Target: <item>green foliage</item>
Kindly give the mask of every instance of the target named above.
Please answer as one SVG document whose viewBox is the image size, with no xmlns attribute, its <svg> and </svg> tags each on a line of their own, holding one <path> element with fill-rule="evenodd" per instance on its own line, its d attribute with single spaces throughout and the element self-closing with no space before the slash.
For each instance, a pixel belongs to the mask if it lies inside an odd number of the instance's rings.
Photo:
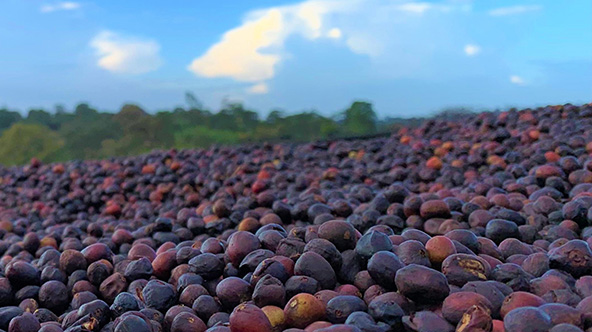
<svg viewBox="0 0 592 332">
<path fill-rule="evenodd" d="M 226 145 L 235 144 L 240 142 L 240 134 L 236 132 L 228 130 L 221 130 L 213 129 L 203 126 L 197 126 L 185 129 L 175 134 L 175 147 L 180 148 L 185 148 L 206 147 L 213 144 L 221 144 Z"/>
<path fill-rule="evenodd" d="M 56 124 L 53 120 L 51 114 L 44 110 L 30 110 L 26 119 L 25 120 L 26 123 L 36 124 L 40 124 L 51 128 L 55 130 L 56 129 Z"/>
<path fill-rule="evenodd" d="M 105 138 L 106 144 L 102 145 L 101 154 L 104 156 L 121 156 L 138 154 L 146 152 L 153 149 L 169 147 L 174 143 L 174 133 L 165 129 L 171 120 L 161 115 L 151 116 L 138 106 L 134 105 L 124 105 L 121 111 L 117 114 L 113 116 L 114 123 L 120 127 L 121 136 L 117 139 L 117 135 L 111 135 Z"/>
<path fill-rule="evenodd" d="M 0 109 L 0 131 L 3 131 L 7 129 L 13 124 L 23 119 L 22 118 L 20 114 L 20 113 L 4 109 Z"/>
<path fill-rule="evenodd" d="M 253 142 L 290 140 L 303 141 L 387 132 L 410 121 L 406 119 L 392 119 L 378 120 L 371 104 L 364 102 L 355 102 L 335 119 L 310 111 L 289 115 L 279 110 L 274 110 L 262 120 L 256 111 L 245 108 L 241 103 L 225 103 L 219 112 L 212 112 L 203 108 L 201 102 L 191 92 L 184 96 L 189 109 L 180 108 L 150 114 L 137 105 L 125 104 L 118 113 L 99 112 L 85 103 L 81 103 L 72 112 L 68 112 L 59 104 L 52 113 L 39 109 L 31 110 L 24 119 L 18 112 L 0 109 L 0 163 L 10 165 L 27 163 L 33 155 L 47 162 L 77 159 L 96 159 L 139 154 L 155 149 L 208 147 L 213 144 L 228 145 Z"/>
<path fill-rule="evenodd" d="M 344 129 L 347 134 L 359 135 L 372 133 L 376 133 L 376 125 L 377 117 L 370 103 L 364 102 L 356 101 L 343 113 L 343 123 Z"/>
<path fill-rule="evenodd" d="M 27 163 L 32 157 L 36 157 L 44 161 L 53 161 L 52 159 L 64 144 L 63 140 L 58 134 L 47 127 L 39 124 L 16 123 L 3 133 L 0 137 L 0 163 L 7 165 L 13 165 Z"/>
<path fill-rule="evenodd" d="M 100 113 L 84 104 L 80 104 L 77 108 L 70 121 L 64 123 L 58 131 L 61 137 L 65 139 L 64 150 L 61 155 L 67 159 L 94 159 L 102 157 L 101 150 L 103 141 L 107 139 L 120 138 L 121 128 L 120 124 L 113 121 L 113 115 L 106 113 Z"/>
</svg>

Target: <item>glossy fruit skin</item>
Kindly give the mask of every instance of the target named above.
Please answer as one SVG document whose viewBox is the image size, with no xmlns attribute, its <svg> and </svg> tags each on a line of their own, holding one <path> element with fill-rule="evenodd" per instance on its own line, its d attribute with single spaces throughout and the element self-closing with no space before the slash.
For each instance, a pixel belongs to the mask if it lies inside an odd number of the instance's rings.
<svg viewBox="0 0 592 332">
<path fill-rule="evenodd" d="M 13 318 L 10 322 L 8 329 L 9 332 L 37 332 L 41 327 L 39 322 L 33 314 L 29 313 L 25 313 L 20 316 Z"/>
<path fill-rule="evenodd" d="M 286 293 L 286 297 L 290 298 L 299 294 L 305 293 L 310 294 L 314 294 L 321 290 L 319 282 L 315 279 L 310 277 L 304 276 L 293 276 L 288 279 L 285 284 Z"/>
<path fill-rule="evenodd" d="M 487 224 L 485 231 L 485 235 L 490 239 L 497 243 L 501 242 L 507 238 L 520 238 L 520 235 L 518 227 L 514 222 L 506 220 L 500 219 L 491 219 Z"/>
<path fill-rule="evenodd" d="M 234 266 L 238 267 L 246 255 L 260 247 L 260 243 L 256 236 L 250 232 L 242 231 L 238 231 L 231 236 L 228 242 L 228 246 L 225 253 L 229 260 Z"/>
<path fill-rule="evenodd" d="M 151 275 L 152 275 L 154 271 L 151 263 L 149 259 L 145 257 L 142 257 L 129 263 L 124 271 L 124 275 L 127 280 L 131 282 L 132 281 L 140 279 L 149 279 Z"/>
<path fill-rule="evenodd" d="M 130 293 L 122 292 L 115 297 L 113 303 L 110 307 L 112 314 L 116 317 L 120 316 L 124 313 L 128 311 L 140 311 L 140 305 L 137 300 L 135 296 Z"/>
<path fill-rule="evenodd" d="M 500 315 L 502 318 L 510 312 L 518 308 L 523 307 L 538 307 L 546 303 L 543 299 L 533 294 L 525 292 L 514 292 L 507 296 L 502 305 L 500 309 Z"/>
<path fill-rule="evenodd" d="M 336 281 L 335 272 L 329 263 L 320 255 L 314 252 L 304 252 L 298 259 L 294 267 L 294 271 L 295 275 L 304 275 L 313 278 L 318 281 L 322 289 L 331 289 L 335 287 Z"/>
<path fill-rule="evenodd" d="M 387 251 L 379 251 L 373 255 L 368 262 L 367 267 L 368 267 L 368 271 L 373 279 L 378 284 L 386 288 L 393 288 L 393 284 L 392 282 L 395 278 L 397 271 L 405 266 L 394 253 Z"/>
<path fill-rule="evenodd" d="M 39 301 L 40 305 L 55 312 L 60 312 L 67 306 L 69 302 L 69 298 L 68 291 L 65 285 L 58 281 L 48 281 L 42 285 L 39 291 Z"/>
<path fill-rule="evenodd" d="M 306 293 L 302 293 L 296 295 L 289 300 L 284 308 L 284 312 L 287 326 L 290 326 L 298 328 L 303 328 L 315 321 L 320 320 L 325 316 L 325 308 L 324 304 L 312 295 Z"/>
<path fill-rule="evenodd" d="M 413 330 L 422 331 L 445 331 L 450 332 L 455 331 L 455 328 L 448 322 L 443 318 L 436 314 L 430 311 L 419 311 L 411 315 L 403 317 L 402 321 L 404 326 L 409 329 Z"/>
<path fill-rule="evenodd" d="M 189 331 L 204 332 L 207 328 L 205 324 L 202 320 L 192 313 L 186 312 L 182 312 L 174 318 L 170 326 L 170 332 L 184 332 Z"/>
<path fill-rule="evenodd" d="M 328 240 L 334 244 L 340 252 L 349 249 L 354 249 L 356 244 L 355 229 L 349 224 L 343 221 L 335 220 L 323 223 L 320 227 L 318 231 L 319 237 Z"/>
<path fill-rule="evenodd" d="M 203 277 L 204 279 L 209 280 L 214 279 L 218 277 L 222 274 L 224 267 L 223 262 L 217 257 L 213 254 L 209 253 L 203 253 L 193 258 L 189 262 L 191 272 L 195 273 Z"/>
<path fill-rule="evenodd" d="M 583 331 L 582 329 L 574 325 L 565 323 L 561 323 L 561 324 L 556 325 L 552 328 L 551 328 L 550 332 L 578 332 Z"/>
<path fill-rule="evenodd" d="M 383 323 L 376 323 L 372 317 L 368 313 L 361 311 L 357 311 L 359 312 L 354 312 L 349 315 L 345 323 L 345 324 L 354 326 L 358 328 L 363 331 L 377 331 L 375 332 L 383 331 L 387 331 L 391 328 L 389 326 Z"/>
<path fill-rule="evenodd" d="M 562 323 L 566 323 L 581 327 L 583 327 L 583 320 L 582 313 L 578 310 L 570 306 L 564 304 L 558 303 L 549 303 L 541 306 L 538 308 L 548 314 L 551 318 L 553 325 L 557 325 Z"/>
<path fill-rule="evenodd" d="M 205 322 L 214 314 L 222 310 L 222 307 L 218 300 L 211 296 L 206 294 L 200 296 L 192 303 L 192 308 L 198 316 L 200 318 Z"/>
<path fill-rule="evenodd" d="M 253 300 L 259 307 L 263 307 L 267 305 L 274 305 L 282 307 L 285 305 L 286 297 L 286 291 L 283 283 L 278 279 L 270 275 L 266 275 L 258 281 L 253 291 Z"/>
<path fill-rule="evenodd" d="M 397 271 L 395 278 L 395 283 L 399 292 L 415 302 L 422 303 L 437 303 L 443 300 L 448 296 L 450 289 L 446 277 L 441 273 L 432 269 L 420 265 L 412 264 L 404 267 Z"/>
<path fill-rule="evenodd" d="M 327 302 L 326 309 L 327 319 L 334 324 L 340 324 L 344 323 L 351 313 L 358 311 L 367 311 L 367 306 L 362 299 L 356 296 L 348 295 L 341 295 L 335 297 Z"/>
<path fill-rule="evenodd" d="M 121 320 L 120 320 L 118 324 L 116 323 L 114 331 L 117 332 L 148 332 L 152 331 L 151 326 L 143 319 L 139 317 L 134 315 L 130 315 Z"/>
<path fill-rule="evenodd" d="M 257 331 L 268 332 L 272 332 L 273 330 L 271 323 L 263 311 L 254 305 L 242 303 L 235 308 L 230 316 L 230 327 L 231 331 L 242 332 L 253 332 Z"/>
<path fill-rule="evenodd" d="M 385 293 L 374 298 L 368 305 L 368 312 L 376 321 L 383 322 L 389 325 L 397 327 L 401 325 L 402 318 L 405 314 L 403 310 L 393 297 L 389 293 Z"/>
<path fill-rule="evenodd" d="M 339 324 L 319 329 L 315 330 L 317 331 L 322 332 L 361 332 L 361 330 L 354 326 L 342 324 Z"/>
<path fill-rule="evenodd" d="M 176 299 L 176 293 L 172 285 L 158 280 L 150 280 L 142 290 L 142 298 L 146 306 L 150 308 L 153 308 L 162 312 L 164 312 L 173 305 Z"/>
<path fill-rule="evenodd" d="M 551 319 L 546 313 L 534 307 L 522 307 L 511 311 L 504 318 L 504 329 L 509 332 L 520 331 L 548 331 L 552 326 Z"/>
<path fill-rule="evenodd" d="M 228 309 L 231 309 L 235 307 L 239 304 L 247 301 L 251 298 L 252 288 L 250 284 L 244 280 L 240 278 L 234 277 L 228 277 L 230 278 L 225 278 L 217 284 L 216 289 L 216 294 L 219 300 L 224 307 Z"/>
<path fill-rule="evenodd" d="M 85 270 L 87 267 L 87 263 L 84 255 L 77 251 L 69 249 L 62 252 L 60 256 L 59 267 L 63 271 L 68 275 L 77 270 Z"/>
<path fill-rule="evenodd" d="M 5 269 L 6 276 L 14 286 L 20 287 L 28 285 L 35 285 L 39 284 L 39 277 L 38 270 L 32 265 L 24 261 L 16 261 L 8 264 Z"/>
<path fill-rule="evenodd" d="M 285 327 L 285 315 L 283 309 L 279 307 L 269 305 L 271 306 L 265 306 L 260 309 L 265 313 L 265 314 L 269 321 L 274 331 L 282 331 Z"/>
<path fill-rule="evenodd" d="M 357 255 L 362 259 L 366 261 L 371 258 L 374 253 L 381 251 L 390 251 L 392 248 L 392 243 L 386 234 L 376 231 L 369 231 L 362 236 L 357 242 L 355 250 Z"/>
<path fill-rule="evenodd" d="M 421 242 L 414 240 L 410 240 L 402 243 L 398 246 L 396 250 L 396 254 L 405 265 L 416 264 L 431 267 L 431 263 L 429 259 L 429 255 L 425 247 Z"/>
<path fill-rule="evenodd" d="M 251 279 L 251 284 L 254 285 L 265 275 L 270 275 L 276 278 L 282 282 L 287 281 L 289 277 L 290 279 L 291 273 L 286 269 L 286 265 L 279 261 L 272 258 L 268 258 L 270 259 L 265 259 L 259 263 L 256 268 Z"/>
</svg>

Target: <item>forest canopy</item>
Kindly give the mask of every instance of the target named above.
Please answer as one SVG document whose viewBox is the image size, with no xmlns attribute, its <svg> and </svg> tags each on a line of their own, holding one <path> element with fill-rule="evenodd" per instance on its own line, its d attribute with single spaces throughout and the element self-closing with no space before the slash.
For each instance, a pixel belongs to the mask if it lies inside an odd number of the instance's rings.
<svg viewBox="0 0 592 332">
<path fill-rule="evenodd" d="M 185 148 L 203 148 L 215 144 L 228 145 L 267 141 L 305 141 L 374 134 L 388 132 L 400 125 L 415 126 L 420 119 L 408 119 L 390 118 L 379 120 L 371 104 L 363 101 L 356 101 L 344 111 L 330 117 L 323 116 L 313 110 L 294 114 L 287 114 L 278 110 L 271 111 L 266 117 L 261 117 L 256 111 L 248 109 L 239 103 L 225 103 L 217 113 L 206 109 L 193 96 L 187 95 L 189 107 L 157 112 L 151 115 L 136 104 L 126 104 L 117 112 L 101 112 L 82 102 L 70 113 L 61 106 L 52 111 L 32 109 L 24 116 L 15 111 L 0 108 L 0 165 L 21 165 L 35 157 L 45 162 L 106 158 L 116 156 L 138 155 L 154 149 Z"/>
</svg>

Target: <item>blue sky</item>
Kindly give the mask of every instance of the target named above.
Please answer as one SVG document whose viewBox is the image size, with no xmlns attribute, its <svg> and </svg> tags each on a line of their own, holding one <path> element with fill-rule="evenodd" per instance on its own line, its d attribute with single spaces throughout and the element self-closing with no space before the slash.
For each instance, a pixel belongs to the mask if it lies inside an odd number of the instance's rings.
<svg viewBox="0 0 592 332">
<path fill-rule="evenodd" d="M 52 108 L 59 103 L 70 109 L 83 100 L 102 110 L 116 111 L 124 102 L 136 102 L 151 112 L 184 104 L 184 92 L 191 91 L 209 108 L 217 110 L 223 100 L 240 101 L 264 115 L 274 108 L 294 112 L 314 109 L 327 116 L 344 109 L 354 100 L 371 100 L 380 116 L 422 116 L 450 106 L 468 106 L 477 109 L 488 109 L 566 103 L 592 102 L 592 2 L 588 0 L 526 0 L 522 1 L 480 0 L 411 1 L 401 0 L 215 1 L 210 0 L 176 1 L 110 1 L 0 0 L 0 105 L 25 112 L 32 107 Z"/>
</svg>

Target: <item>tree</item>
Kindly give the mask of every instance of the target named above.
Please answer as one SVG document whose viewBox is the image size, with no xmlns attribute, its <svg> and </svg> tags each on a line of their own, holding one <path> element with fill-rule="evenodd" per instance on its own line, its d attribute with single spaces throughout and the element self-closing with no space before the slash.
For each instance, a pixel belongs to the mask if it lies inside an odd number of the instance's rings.
<svg viewBox="0 0 592 332">
<path fill-rule="evenodd" d="M 44 161 L 53 161 L 52 159 L 64 144 L 63 140 L 58 134 L 47 127 L 39 124 L 16 123 L 3 133 L 0 137 L 0 163 L 7 165 L 15 165 L 27 163 L 31 158 L 36 157 Z"/>
<path fill-rule="evenodd" d="M 85 103 L 80 103 L 82 104 L 77 105 L 76 110 L 75 108 L 74 114 L 77 118 L 86 119 L 90 119 L 94 118 L 98 114 L 97 110 L 93 109 L 89 105 Z"/>
<path fill-rule="evenodd" d="M 285 115 L 283 111 L 279 110 L 272 110 L 268 115 L 266 119 L 266 122 L 270 124 L 275 124 L 279 122 L 284 116 Z"/>
<path fill-rule="evenodd" d="M 26 163 L 33 154 L 47 161 L 78 159 L 94 159 L 141 154 L 155 149 L 207 147 L 212 144 L 230 144 L 282 140 L 305 141 L 349 135 L 362 135 L 392 128 L 391 121 L 378 121 L 370 103 L 355 102 L 336 119 L 323 116 L 312 110 L 289 115 L 280 110 L 273 110 L 263 119 L 254 111 L 245 107 L 242 103 L 225 99 L 219 112 L 214 113 L 202 108 L 200 101 L 190 92 L 186 92 L 186 99 L 189 109 L 178 107 L 170 111 L 166 110 L 150 114 L 137 105 L 125 104 L 118 113 L 100 112 L 86 103 L 79 103 L 71 113 L 59 104 L 52 113 L 39 109 L 32 109 L 24 119 L 19 113 L 0 108 L 0 134 L 4 144 L 0 162 L 12 164 Z M 27 139 L 16 139 L 18 135 Z"/>
<path fill-rule="evenodd" d="M 257 112 L 245 109 L 241 103 L 233 103 L 225 102 L 224 107 L 221 111 L 215 114 L 210 118 L 211 122 L 210 123 L 213 128 L 223 130 L 243 131 L 254 130 L 259 121 Z"/>
<path fill-rule="evenodd" d="M 10 111 L 6 109 L 0 109 L 0 131 L 7 129 L 15 123 L 21 120 L 22 120 L 22 115 L 21 117 L 20 113 L 14 111 Z"/>
<path fill-rule="evenodd" d="M 71 120 L 62 124 L 58 133 L 65 139 L 64 151 L 63 156 L 66 158 L 84 159 L 105 157 L 101 153 L 102 142 L 107 139 L 119 139 L 122 134 L 121 126 L 112 120 L 115 115 L 107 113 L 100 113 L 85 104 L 81 104 L 77 106 L 74 114 L 68 114 L 72 116 Z"/>
<path fill-rule="evenodd" d="M 143 153 L 153 149 L 169 147 L 174 141 L 174 133 L 167 129 L 167 122 L 161 122 L 158 117 L 150 115 L 138 106 L 131 104 L 124 105 L 119 113 L 113 116 L 113 120 L 121 126 L 123 134 L 118 140 L 110 139 L 108 144 L 102 144 L 102 154 L 107 156 L 120 155 L 130 155 Z"/>
<path fill-rule="evenodd" d="M 204 126 L 196 126 L 194 127 L 185 129 L 185 130 L 175 133 L 175 147 L 180 148 L 186 148 L 207 147 L 213 144 L 236 144 L 240 141 L 240 137 L 238 133 L 233 131 L 212 129 Z"/>
<path fill-rule="evenodd" d="M 343 118 L 344 131 L 348 134 L 352 134 L 357 135 L 374 133 L 376 130 L 376 124 L 377 118 L 371 104 L 367 102 L 355 101 L 343 114 L 344 120 Z"/>
<path fill-rule="evenodd" d="M 136 105 L 132 104 L 126 104 L 121 108 L 120 112 L 115 115 L 113 119 L 121 125 L 125 129 L 132 127 L 135 124 L 139 122 L 144 118 L 150 116 L 143 109 Z"/>
<path fill-rule="evenodd" d="M 203 105 L 201 101 L 191 92 L 187 91 L 185 94 L 185 100 L 190 109 L 202 109 L 203 107 Z"/>
<path fill-rule="evenodd" d="M 36 124 L 40 124 L 48 127 L 54 130 L 58 128 L 53 120 L 52 115 L 46 111 L 42 109 L 31 109 L 28 113 L 26 120 L 27 123 Z"/>
<path fill-rule="evenodd" d="M 282 119 L 278 122 L 280 138 L 298 141 L 304 141 L 322 138 L 322 130 L 329 130 L 330 124 L 335 122 L 330 119 L 322 116 L 313 111 L 310 111 L 288 116 Z"/>
</svg>

